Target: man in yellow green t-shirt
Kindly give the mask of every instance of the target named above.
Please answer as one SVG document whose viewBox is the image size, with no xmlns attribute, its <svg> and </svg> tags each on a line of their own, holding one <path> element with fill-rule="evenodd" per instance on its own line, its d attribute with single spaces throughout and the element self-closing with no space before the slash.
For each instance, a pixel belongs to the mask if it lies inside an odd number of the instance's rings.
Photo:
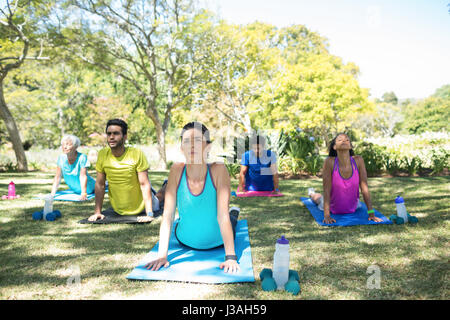
<svg viewBox="0 0 450 320">
<path fill-rule="evenodd" d="M 131 147 L 125 147 L 128 125 L 122 120 L 118 119 L 108 120 L 106 127 L 107 142 L 109 146 L 99 151 L 96 167 L 97 174 L 95 188 L 95 213 L 87 219 L 91 222 L 105 217 L 102 213 L 102 207 L 105 191 L 105 183 L 108 179 L 108 193 L 112 208 L 115 212 L 121 215 L 138 215 L 144 212 L 148 214 L 139 218 L 138 222 L 145 222 L 153 220 L 153 211 L 158 209 L 158 199 L 151 193 L 151 186 L 148 176 L 149 163 L 141 150 Z"/>
</svg>

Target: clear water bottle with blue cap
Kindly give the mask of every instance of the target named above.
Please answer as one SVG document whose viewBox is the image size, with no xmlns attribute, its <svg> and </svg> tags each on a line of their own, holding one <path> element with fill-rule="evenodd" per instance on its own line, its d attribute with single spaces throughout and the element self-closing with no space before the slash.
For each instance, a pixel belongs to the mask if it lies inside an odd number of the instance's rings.
<svg viewBox="0 0 450 320">
<path fill-rule="evenodd" d="M 277 240 L 276 245 L 274 256 L 273 265 L 273 277 L 277 285 L 277 290 L 283 289 L 288 280 L 289 276 L 289 242 L 284 236 Z"/>
<path fill-rule="evenodd" d="M 47 214 L 53 212 L 53 196 L 50 194 L 48 194 L 44 196 L 44 203 L 43 216 L 44 220 L 47 220 Z"/>
<path fill-rule="evenodd" d="M 404 201 L 404 200 L 401 196 L 397 196 L 397 197 L 395 200 L 397 211 L 397 216 L 403 218 L 404 222 L 407 223 L 408 221 L 408 216 Z"/>
</svg>

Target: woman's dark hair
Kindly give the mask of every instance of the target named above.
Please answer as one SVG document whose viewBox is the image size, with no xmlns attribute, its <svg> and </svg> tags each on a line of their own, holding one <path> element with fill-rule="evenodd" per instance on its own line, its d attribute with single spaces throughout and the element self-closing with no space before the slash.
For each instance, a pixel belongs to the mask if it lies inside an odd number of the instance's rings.
<svg viewBox="0 0 450 320">
<path fill-rule="evenodd" d="M 330 143 L 329 150 L 329 157 L 336 157 L 337 155 L 337 151 L 333 149 L 333 148 L 336 143 L 336 139 L 341 135 L 346 135 L 347 137 L 349 136 L 345 133 L 338 133 Z M 350 156 L 354 156 L 353 146 L 351 145 L 351 141 L 349 146 L 353 147 L 349 150 Z"/>
<path fill-rule="evenodd" d="M 112 119 L 107 122 L 105 131 L 107 131 L 108 127 L 112 125 L 116 125 L 121 127 L 123 136 L 124 135 L 127 135 L 127 132 L 128 126 L 126 122 L 120 119 Z"/>
<path fill-rule="evenodd" d="M 205 125 L 199 122 L 193 121 L 195 122 L 190 122 L 185 125 L 182 129 L 180 136 L 181 141 L 182 140 L 183 134 L 188 130 L 192 129 L 196 129 L 202 132 L 203 136 L 205 137 L 206 141 L 208 144 L 211 143 L 209 130 L 207 128 Z"/>
<path fill-rule="evenodd" d="M 262 145 L 264 148 L 266 143 L 266 138 L 264 136 L 258 135 L 254 135 L 249 138 L 249 145 L 256 145 L 254 144 Z"/>
</svg>

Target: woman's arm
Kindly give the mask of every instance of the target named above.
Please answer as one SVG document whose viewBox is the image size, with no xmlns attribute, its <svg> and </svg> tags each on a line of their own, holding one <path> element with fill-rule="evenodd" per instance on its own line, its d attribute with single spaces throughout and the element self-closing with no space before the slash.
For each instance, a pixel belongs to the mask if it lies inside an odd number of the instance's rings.
<svg viewBox="0 0 450 320">
<path fill-rule="evenodd" d="M 80 181 L 81 193 L 80 200 L 85 201 L 83 200 L 87 200 L 87 169 L 85 168 L 81 168 L 80 171 Z"/>
<path fill-rule="evenodd" d="M 372 206 L 370 193 L 369 191 L 367 178 L 367 174 L 364 161 L 362 157 L 360 156 L 354 156 L 355 161 L 357 165 L 359 173 L 359 182 L 361 191 L 363 195 L 363 198 L 368 210 L 369 211 L 373 210 Z M 369 218 L 367 219 L 372 220 L 378 222 L 382 221 L 381 219 L 377 218 L 373 212 L 369 214 Z"/>
<path fill-rule="evenodd" d="M 159 270 L 162 267 L 169 267 L 169 262 L 167 259 L 170 236 L 173 224 L 175 214 L 177 194 L 178 184 L 184 167 L 184 163 L 174 163 L 172 166 L 170 171 L 165 193 L 164 208 L 160 230 L 160 237 L 158 254 L 158 258 L 146 264 L 144 267 L 153 271 Z"/>
<path fill-rule="evenodd" d="M 52 196 L 55 196 L 57 190 L 59 186 L 61 179 L 62 172 L 60 167 L 58 166 L 56 170 L 56 173 L 53 182 L 51 193 Z"/>
<path fill-rule="evenodd" d="M 211 173 L 213 177 L 213 180 L 217 190 L 217 218 L 225 249 L 225 255 L 235 255 L 234 238 L 233 231 L 230 219 L 229 212 L 230 186 L 230 178 L 227 169 L 223 164 L 217 163 L 211 165 Z M 226 272 L 235 272 L 240 269 L 236 260 L 227 260 L 218 266 Z"/>
<path fill-rule="evenodd" d="M 324 214 L 324 218 L 323 222 L 326 223 L 332 223 L 336 222 L 334 218 L 333 220 L 330 215 L 330 200 L 331 188 L 332 180 L 331 180 L 334 161 L 334 157 L 329 157 L 325 160 L 322 174 L 323 182 Z"/>
</svg>

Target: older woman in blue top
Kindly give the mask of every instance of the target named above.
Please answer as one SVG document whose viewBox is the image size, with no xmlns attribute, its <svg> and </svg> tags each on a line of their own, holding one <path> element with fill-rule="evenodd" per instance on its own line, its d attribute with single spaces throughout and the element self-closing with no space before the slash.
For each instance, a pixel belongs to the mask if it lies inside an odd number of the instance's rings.
<svg viewBox="0 0 450 320">
<path fill-rule="evenodd" d="M 191 122 L 184 126 L 181 135 L 181 150 L 186 159 L 186 163 L 174 163 L 171 168 L 165 193 L 165 203 L 162 223 L 160 229 L 160 239 L 157 259 L 148 263 L 145 268 L 158 271 L 161 267 L 169 267 L 168 254 L 169 241 L 174 221 L 175 209 L 178 208 L 179 220 L 175 230 L 175 236 L 181 244 L 199 250 L 207 250 L 223 245 L 225 253 L 224 262 L 218 266 L 228 273 L 240 271 L 234 246 L 235 228 L 239 212 L 238 208 L 229 209 L 230 187 L 230 177 L 224 164 L 218 163 L 207 163 L 207 154 L 210 148 L 210 142 L 209 132 L 203 124 L 196 122 Z"/>
<path fill-rule="evenodd" d="M 250 138 L 250 150 L 246 152 L 242 155 L 241 166 L 239 177 L 239 183 L 238 192 L 242 193 L 246 191 L 271 191 L 277 195 L 279 192 L 279 180 L 277 168 L 277 161 L 275 153 L 270 150 L 265 149 L 266 145 L 265 138 L 259 135 L 256 135 Z"/>
<path fill-rule="evenodd" d="M 80 195 L 80 200 L 87 200 L 87 195 L 93 193 L 95 188 L 95 180 L 88 174 L 87 169 L 90 165 L 89 161 L 86 155 L 77 151 L 77 149 L 80 145 L 80 141 L 79 138 L 73 135 L 64 135 L 61 141 L 62 153 L 59 157 L 58 156 L 56 174 L 53 183 L 51 194 L 54 196 L 58 188 L 62 177 L 71 190 Z"/>
</svg>

